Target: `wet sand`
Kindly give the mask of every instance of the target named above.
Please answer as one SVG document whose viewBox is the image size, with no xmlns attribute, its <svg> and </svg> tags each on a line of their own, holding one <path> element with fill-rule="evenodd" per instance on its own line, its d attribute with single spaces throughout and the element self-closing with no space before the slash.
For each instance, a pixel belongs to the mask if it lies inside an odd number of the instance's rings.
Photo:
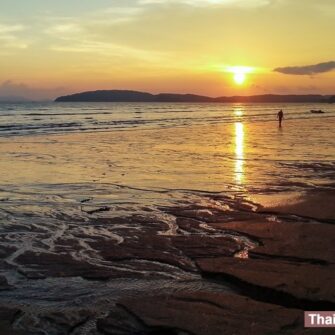
<svg viewBox="0 0 335 335">
<path fill-rule="evenodd" d="M 231 199 L 207 194 L 208 200 L 230 204 L 226 209 L 201 205 L 189 205 L 161 208 L 162 212 L 176 219 L 171 223 L 144 215 L 129 217 L 91 218 L 85 222 L 79 222 L 81 230 L 70 227 L 72 238 L 65 234 L 59 235 L 52 246 L 44 237 L 45 232 L 41 231 L 41 244 L 48 244 L 49 250 L 38 248 L 24 251 L 2 246 L 1 307 L 2 329 L 21 329 L 24 334 L 33 334 L 39 329 L 52 329 L 53 333 L 66 334 L 174 334 L 181 330 L 186 334 L 207 334 L 228 333 L 243 334 L 247 331 L 252 334 L 266 334 L 275 333 L 296 334 L 301 333 L 321 334 L 310 331 L 303 331 L 303 310 L 332 310 L 335 305 L 335 290 L 334 286 L 335 270 L 334 244 L 335 226 L 329 222 L 311 223 L 296 216 L 273 211 L 270 216 L 252 208 L 255 204 L 241 203 L 234 209 Z M 19 231 L 28 228 L 12 224 L 7 236 Z M 90 228 L 101 232 L 93 237 L 89 232 Z M 8 246 L 8 240 L 2 234 L 2 238 Z M 84 250 L 80 244 L 86 244 Z"/>
<path fill-rule="evenodd" d="M 261 211 L 266 212 L 287 213 L 307 218 L 314 218 L 321 221 L 334 222 L 335 214 L 335 191 L 331 188 L 323 191 L 314 190 L 309 192 L 302 192 L 295 194 L 285 193 L 280 196 L 277 195 L 273 197 L 269 196 L 261 197 L 263 196 L 257 196 L 253 197 L 253 201 L 260 201 L 262 205 Z"/>
<path fill-rule="evenodd" d="M 1 139 L 1 168 L 0 211 L 2 223 L 0 233 L 0 334 L 38 334 L 44 331 L 51 334 L 246 334 L 323 334 L 314 330 L 303 330 L 303 310 L 335 310 L 335 264 L 334 187 L 333 183 L 335 155 L 330 136 L 313 130 L 316 125 L 300 121 L 300 127 L 311 127 L 311 138 L 329 142 L 319 150 L 299 139 L 293 120 L 283 132 L 260 124 L 239 124 L 171 129 L 165 129 L 162 143 L 162 130 L 122 131 L 99 133 L 17 137 Z M 281 144 L 269 141 L 274 135 Z M 296 150 L 290 149 L 294 141 Z"/>
</svg>

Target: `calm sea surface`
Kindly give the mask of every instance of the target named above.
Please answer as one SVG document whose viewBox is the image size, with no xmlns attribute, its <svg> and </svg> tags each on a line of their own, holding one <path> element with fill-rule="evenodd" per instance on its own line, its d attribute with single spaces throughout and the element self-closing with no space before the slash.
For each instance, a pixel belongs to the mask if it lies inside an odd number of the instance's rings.
<svg viewBox="0 0 335 335">
<path fill-rule="evenodd" d="M 326 122 L 335 116 L 335 105 L 315 104 L 210 104 L 156 103 L 152 104 L 148 103 L 31 103 L 9 104 L 0 103 L 0 136 L 36 134 L 46 134 L 85 131 L 103 131 L 117 129 L 161 129 L 169 127 L 184 127 L 196 125 L 225 124 L 238 122 L 265 122 L 274 121 L 278 109 L 283 109 L 288 120 L 322 119 Z M 326 114 L 310 114 L 311 109 L 318 110 L 326 110 Z"/>
<path fill-rule="evenodd" d="M 127 187 L 148 188 L 179 189 L 220 192 L 230 190 L 282 190 L 309 187 L 318 187 L 332 182 L 335 156 L 335 106 L 330 104 L 190 104 L 176 103 L 172 104 L 158 103 L 27 103 L 23 104 L 0 104 L 0 125 L 1 157 L 0 183 L 17 187 L 59 187 L 63 184 L 70 185 L 85 185 L 120 184 Z M 279 128 L 275 116 L 280 108 L 286 113 L 283 127 Z M 310 110 L 323 110 L 324 114 L 312 114 Z"/>
</svg>

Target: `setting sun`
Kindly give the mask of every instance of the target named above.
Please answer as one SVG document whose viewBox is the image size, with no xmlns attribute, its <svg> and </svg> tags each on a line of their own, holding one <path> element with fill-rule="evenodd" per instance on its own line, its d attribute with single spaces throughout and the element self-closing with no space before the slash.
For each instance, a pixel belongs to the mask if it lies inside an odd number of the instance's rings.
<svg viewBox="0 0 335 335">
<path fill-rule="evenodd" d="M 245 73 L 235 73 L 234 76 L 234 80 L 236 84 L 241 85 L 245 82 L 246 78 L 246 77 Z"/>
<path fill-rule="evenodd" d="M 234 66 L 232 67 L 227 67 L 226 70 L 228 73 L 232 73 L 234 82 L 238 85 L 240 85 L 244 84 L 247 78 L 247 74 L 253 72 L 253 68 L 249 67 L 241 66 Z"/>
</svg>

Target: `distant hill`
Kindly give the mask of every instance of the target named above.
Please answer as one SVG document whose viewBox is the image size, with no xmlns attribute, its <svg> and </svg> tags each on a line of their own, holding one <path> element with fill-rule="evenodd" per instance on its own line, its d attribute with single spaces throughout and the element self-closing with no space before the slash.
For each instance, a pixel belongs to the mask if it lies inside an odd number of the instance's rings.
<svg viewBox="0 0 335 335">
<path fill-rule="evenodd" d="M 100 90 L 98 91 L 92 91 L 80 93 L 59 97 L 54 101 L 59 102 L 191 102 L 195 103 L 208 102 L 240 102 L 273 103 L 304 103 L 311 102 L 315 103 L 324 102 L 329 102 L 329 96 L 317 95 L 276 95 L 272 94 L 248 96 L 219 97 L 215 98 L 205 96 L 190 94 L 181 94 L 163 93 L 154 95 L 149 93 L 143 92 L 124 90 Z"/>
<path fill-rule="evenodd" d="M 335 103 L 335 96 L 333 96 L 329 98 L 327 102 L 330 103 Z"/>
</svg>

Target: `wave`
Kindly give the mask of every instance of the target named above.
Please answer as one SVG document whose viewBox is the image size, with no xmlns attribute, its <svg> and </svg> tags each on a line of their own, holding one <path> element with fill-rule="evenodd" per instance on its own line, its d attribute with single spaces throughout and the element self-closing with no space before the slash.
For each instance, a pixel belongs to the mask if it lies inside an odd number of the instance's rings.
<svg viewBox="0 0 335 335">
<path fill-rule="evenodd" d="M 36 105 L 19 105 L 16 109 L 12 106 L 13 112 L 9 113 L 4 109 L 0 110 L 0 136 L 43 134 L 50 134 L 66 132 L 89 132 L 139 128 L 150 129 L 191 126 L 196 125 L 216 124 L 242 122 L 246 123 L 263 122 L 272 122 L 276 120 L 276 112 L 285 105 L 279 104 L 266 105 L 262 104 L 247 104 L 243 105 L 229 104 L 214 105 L 210 104 L 177 104 L 163 104 L 158 106 L 150 104 L 116 104 L 112 106 L 104 107 L 94 106 L 88 107 L 83 104 L 67 106 L 63 106 L 48 104 L 44 106 L 40 104 Z M 318 118 L 327 119 L 335 117 L 335 110 L 328 106 L 324 114 L 314 114 L 310 113 L 311 108 L 325 109 L 325 105 L 305 104 L 289 104 L 285 110 L 285 120 L 314 119 Z"/>
</svg>

